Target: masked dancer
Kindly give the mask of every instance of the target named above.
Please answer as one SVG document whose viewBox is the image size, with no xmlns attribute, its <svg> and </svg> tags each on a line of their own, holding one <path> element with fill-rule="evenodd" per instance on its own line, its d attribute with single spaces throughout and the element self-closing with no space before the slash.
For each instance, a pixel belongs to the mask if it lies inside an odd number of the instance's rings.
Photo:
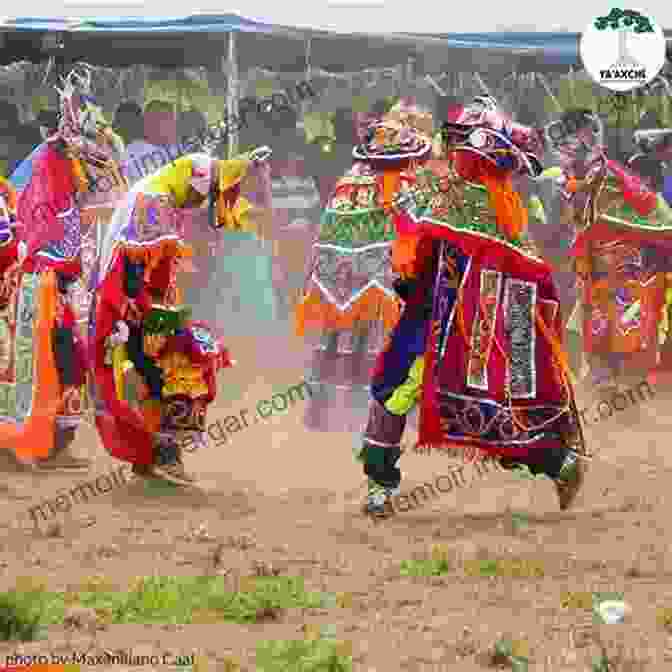
<svg viewBox="0 0 672 672">
<path fill-rule="evenodd" d="M 232 364 L 218 334 L 207 323 L 192 321 L 182 301 L 177 275 L 193 254 L 187 238 L 190 216 L 202 206 L 207 207 L 212 228 L 248 232 L 250 205 L 240 194 L 241 182 L 252 163 L 266 160 L 271 152 L 263 148 L 235 160 L 219 161 L 207 154 L 192 154 L 178 159 L 137 183 L 116 211 L 101 252 L 95 286 L 95 305 L 89 332 L 95 376 L 96 424 L 106 448 L 115 458 L 131 463 L 135 474 L 141 477 L 157 476 L 184 485 L 195 480 L 186 471 L 181 457 L 186 443 L 201 442 L 206 426 L 206 409 L 216 396 L 216 372 Z"/>
<path fill-rule="evenodd" d="M 302 336 L 310 331 L 321 336 L 319 342 L 314 346 L 309 377 L 311 396 L 305 419 L 307 428 L 319 431 L 357 431 L 366 415 L 370 372 L 387 334 L 399 318 L 400 302 L 392 287 L 391 243 L 395 235 L 391 217 L 392 202 L 401 185 L 403 171 L 413 165 L 423 163 L 431 158 L 432 116 L 418 110 L 400 107 L 391 111 L 382 121 L 369 127 L 367 140 L 352 151 L 356 164 L 339 182 L 323 214 L 319 236 L 314 245 L 307 286 L 296 312 L 298 334 Z"/>
<path fill-rule="evenodd" d="M 16 250 L 18 266 L 16 275 L 5 273 L 7 293 L 3 323 L 3 346 L 13 354 L 0 383 L 0 447 L 9 448 L 20 463 L 34 467 L 86 467 L 89 461 L 71 456 L 68 451 L 86 409 L 86 380 L 87 362 L 85 339 L 79 328 L 88 308 L 89 296 L 86 277 L 95 256 L 95 211 L 86 211 L 87 206 L 108 199 L 113 200 L 127 188 L 118 168 L 124 142 L 114 134 L 91 95 L 91 72 L 84 70 L 68 73 L 59 89 L 60 111 L 56 127 L 50 129 L 46 139 L 16 171 L 23 178 L 17 204 Z"/>
<path fill-rule="evenodd" d="M 638 174 L 608 156 L 604 145 L 601 121 L 586 109 L 566 113 L 560 121 L 566 127 L 563 140 L 557 143 L 562 171 L 560 178 L 564 203 L 564 221 L 570 226 L 571 253 L 580 290 L 575 319 L 581 332 L 590 372 L 590 382 L 598 396 L 611 399 L 641 384 L 653 370 L 669 369 L 668 340 L 671 279 L 670 248 L 672 241 L 672 214 L 663 194 L 657 191 L 664 186 Z M 640 162 L 633 157 L 632 165 L 636 167 Z"/>
<path fill-rule="evenodd" d="M 538 158 L 528 151 L 535 133 L 515 127 L 490 97 L 479 97 L 473 104 L 453 111 L 453 116 L 444 126 L 444 140 L 449 161 L 440 174 L 424 169 L 416 171 L 410 188 L 399 196 L 395 222 L 402 249 L 396 257 L 395 269 L 400 275 L 397 286 L 405 301 L 404 311 L 380 357 L 372 381 L 372 402 L 360 457 L 370 486 L 364 509 L 369 515 L 387 516 L 399 491 L 401 443 L 408 413 L 420 403 L 419 450 L 457 452 L 469 459 L 496 457 L 506 468 L 525 467 L 554 481 L 562 509 L 571 505 L 583 480 L 582 437 L 562 341 L 559 302 L 552 278 L 552 269 L 539 255 L 526 232 L 527 212 L 511 181 L 516 172 L 538 177 L 542 169 Z"/>
</svg>

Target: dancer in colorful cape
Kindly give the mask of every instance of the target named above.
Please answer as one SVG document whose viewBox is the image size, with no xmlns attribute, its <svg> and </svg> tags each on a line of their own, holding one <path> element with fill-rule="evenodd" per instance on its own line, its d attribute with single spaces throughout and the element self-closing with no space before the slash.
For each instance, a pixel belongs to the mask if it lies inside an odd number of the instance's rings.
<svg viewBox="0 0 672 672">
<path fill-rule="evenodd" d="M 17 196 L 16 191 L 11 183 L 4 178 L 0 177 L 0 381 L 11 380 L 14 355 L 12 347 L 13 335 L 15 328 L 15 304 L 12 300 L 16 292 L 16 285 L 19 271 L 18 254 L 18 243 L 16 227 L 17 222 L 16 217 Z"/>
<path fill-rule="evenodd" d="M 193 209 L 208 206 L 211 225 L 217 229 L 247 231 L 250 204 L 240 196 L 240 183 L 252 163 L 265 160 L 271 151 L 263 148 L 237 159 L 221 162 L 204 153 L 184 156 L 137 183 L 116 211 L 102 249 L 95 281 L 95 305 L 89 331 L 95 377 L 96 423 L 106 449 L 118 459 L 131 463 L 135 474 L 142 477 L 156 476 L 184 485 L 194 480 L 185 470 L 182 458 L 184 443 L 201 439 L 206 427 L 206 409 L 216 396 L 216 373 L 232 363 L 219 337 L 207 323 L 191 321 L 182 301 L 177 275 L 193 253 L 184 235 Z"/>
<path fill-rule="evenodd" d="M 601 120 L 586 110 L 575 110 L 563 116 L 561 123 L 577 129 L 558 143 L 562 172 L 560 176 L 565 206 L 565 222 L 570 226 L 571 252 L 580 289 L 576 315 L 591 375 L 591 382 L 599 396 L 618 394 L 640 384 L 654 371 L 669 372 L 672 368 L 669 311 L 672 306 L 672 210 L 657 186 L 606 155 Z"/>
<path fill-rule="evenodd" d="M 17 204 L 15 240 L 7 241 L 4 248 L 7 262 L 16 255 L 3 274 L 5 297 L 2 319 L 2 348 L 12 354 L 0 379 L 0 448 L 8 449 L 18 462 L 31 468 L 86 467 L 89 461 L 70 456 L 68 451 L 86 409 L 85 378 L 87 363 L 85 343 L 78 324 L 87 305 L 88 291 L 83 274 L 95 253 L 95 240 L 89 240 L 89 256 L 83 261 L 83 249 L 86 245 L 85 228 L 92 223 L 83 208 L 104 191 L 107 198 L 126 189 L 117 164 L 123 148 L 123 142 L 115 136 L 90 95 L 90 73 L 72 71 L 63 81 L 63 89 L 59 90 L 61 105 L 58 126 L 32 154 L 28 162 L 19 168 L 24 180 Z"/>
<path fill-rule="evenodd" d="M 420 401 L 419 450 L 459 451 L 471 459 L 494 455 L 507 469 L 526 465 L 534 474 L 545 474 L 554 481 L 563 510 L 572 504 L 583 480 L 584 464 L 578 459 L 584 445 L 561 339 L 559 302 L 552 279 L 552 268 L 540 258 L 526 232 L 527 212 L 512 185 L 513 173 L 541 174 L 539 159 L 525 151 L 528 141 L 519 126 L 515 144 L 512 140 L 511 122 L 500 113 L 494 100 L 484 97 L 461 109 L 444 127 L 444 139 L 450 160 L 439 175 L 427 170 L 416 171 L 414 185 L 397 199 L 395 269 L 401 274 L 396 287 L 405 302 L 404 312 L 379 360 L 372 382 L 372 401 L 360 457 L 370 486 L 364 510 L 373 516 L 388 516 L 402 478 L 398 463 L 407 414 Z"/>
<path fill-rule="evenodd" d="M 400 188 L 404 169 L 431 159 L 432 116 L 416 110 L 395 109 L 381 122 L 370 127 L 367 141 L 353 150 L 355 165 L 340 181 L 323 215 L 319 236 L 314 245 L 307 286 L 303 298 L 296 311 L 297 334 L 304 336 L 307 331 L 317 332 L 321 339 L 313 351 L 309 380 L 312 392 L 305 418 L 306 427 L 319 431 L 357 431 L 366 414 L 370 372 L 383 345 L 385 336 L 397 321 L 400 313 L 400 302 L 392 287 L 391 243 L 395 235 L 390 215 L 394 197 Z"/>
</svg>

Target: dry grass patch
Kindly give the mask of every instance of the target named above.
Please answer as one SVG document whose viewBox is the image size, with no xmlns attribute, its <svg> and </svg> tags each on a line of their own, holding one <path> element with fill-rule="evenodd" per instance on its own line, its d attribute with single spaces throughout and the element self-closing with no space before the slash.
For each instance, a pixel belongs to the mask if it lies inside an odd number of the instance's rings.
<svg viewBox="0 0 672 672">
<path fill-rule="evenodd" d="M 542 578 L 547 574 L 543 564 L 540 559 L 509 556 L 477 558 L 466 560 L 464 564 L 464 571 L 466 575 L 472 577 L 495 578 L 528 579 L 535 579 Z"/>
<path fill-rule="evenodd" d="M 523 638 L 514 638 L 506 636 L 499 639 L 488 653 L 486 663 L 491 667 L 495 667 L 499 669 L 503 667 L 518 672 L 527 672 L 529 667 L 530 651 L 530 646 L 528 641 Z"/>
</svg>

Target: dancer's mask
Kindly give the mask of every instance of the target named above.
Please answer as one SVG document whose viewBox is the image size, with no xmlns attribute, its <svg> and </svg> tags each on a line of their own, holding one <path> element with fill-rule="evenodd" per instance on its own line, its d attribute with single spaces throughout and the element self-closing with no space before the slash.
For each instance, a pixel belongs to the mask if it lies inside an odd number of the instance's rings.
<svg viewBox="0 0 672 672">
<path fill-rule="evenodd" d="M 524 174 L 534 178 L 540 175 L 543 169 L 539 156 L 543 144 L 536 130 L 513 122 L 509 117 L 502 112 L 494 99 L 488 96 L 479 96 L 470 105 L 453 107 L 449 117 L 442 127 L 443 140 L 448 154 L 454 156 L 459 172 L 473 173 L 476 164 L 484 162 L 511 174 Z"/>
</svg>

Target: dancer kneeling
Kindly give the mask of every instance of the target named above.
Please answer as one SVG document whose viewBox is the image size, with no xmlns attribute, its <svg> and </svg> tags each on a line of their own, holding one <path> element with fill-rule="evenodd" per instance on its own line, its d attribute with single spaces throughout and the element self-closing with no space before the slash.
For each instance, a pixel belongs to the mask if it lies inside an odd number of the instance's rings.
<svg viewBox="0 0 672 672">
<path fill-rule="evenodd" d="M 184 237 L 190 210 L 207 203 L 213 228 L 233 230 L 248 230 L 249 203 L 240 197 L 240 183 L 252 162 L 266 159 L 271 151 L 258 150 L 236 160 L 218 161 L 205 154 L 182 157 L 135 185 L 124 204 L 118 208 L 102 250 L 90 336 L 95 363 L 97 426 L 107 450 L 115 457 L 133 464 L 134 473 L 143 476 L 155 475 L 181 483 L 194 481 L 184 470 L 181 447 L 205 431 L 206 407 L 215 399 L 217 370 L 232 364 L 223 345 L 209 325 L 189 320 L 189 311 L 182 306 L 176 276 L 192 253 Z"/>
<path fill-rule="evenodd" d="M 551 267 L 540 258 L 526 233 L 527 213 L 512 186 L 511 176 L 521 170 L 535 177 L 542 171 L 538 159 L 527 151 L 535 144 L 532 130 L 528 143 L 521 128 L 502 116 L 493 100 L 485 97 L 455 112 L 457 117 L 444 125 L 444 140 L 450 160 L 438 171 L 419 170 L 415 175 L 415 185 L 400 197 L 395 219 L 398 233 L 393 261 L 398 274 L 397 291 L 405 303 L 403 314 L 378 362 L 372 382 L 373 399 L 360 455 L 370 487 L 364 511 L 375 516 L 387 516 L 402 476 L 397 464 L 407 415 L 420 400 L 419 450 L 459 450 L 471 459 L 496 456 L 507 469 L 525 464 L 533 474 L 545 474 L 555 482 L 562 510 L 570 506 L 579 490 L 584 472 L 582 432 L 573 397 L 567 360 L 561 345 L 561 315 Z"/>
</svg>

